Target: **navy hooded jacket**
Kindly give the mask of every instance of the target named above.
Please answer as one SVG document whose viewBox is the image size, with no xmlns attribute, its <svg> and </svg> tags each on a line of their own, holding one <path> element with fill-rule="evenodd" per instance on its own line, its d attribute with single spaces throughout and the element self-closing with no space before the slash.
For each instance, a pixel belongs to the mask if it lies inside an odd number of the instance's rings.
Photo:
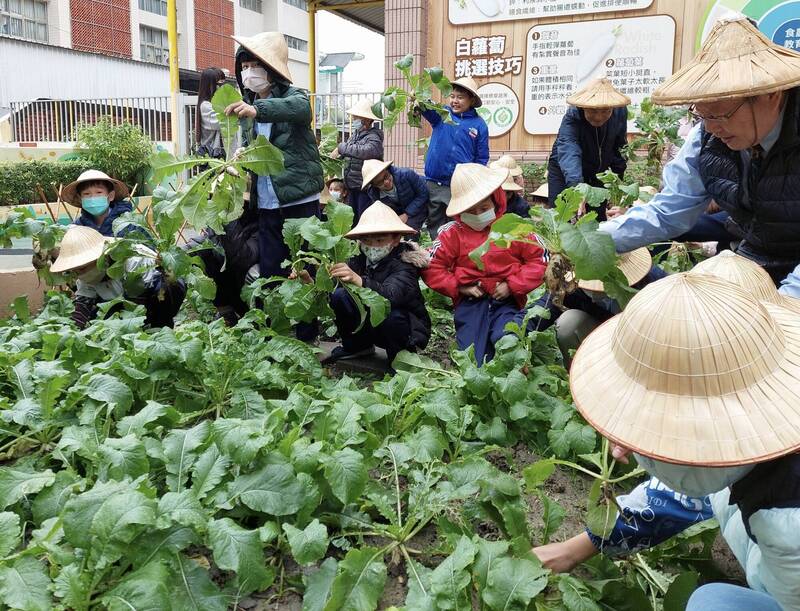
<svg viewBox="0 0 800 611">
<path fill-rule="evenodd" d="M 429 198 L 429 192 L 425 180 L 411 169 L 398 167 L 390 165 L 388 169 L 393 178 L 395 188 L 397 192 L 398 204 L 387 201 L 383 201 L 399 214 L 404 213 L 413 218 L 426 211 Z M 374 186 L 369 186 L 368 191 L 370 202 L 381 201 L 384 194 Z"/>
<path fill-rule="evenodd" d="M 82 209 L 79 217 L 75 219 L 74 224 L 87 227 L 94 229 L 106 237 L 122 237 L 133 229 L 132 227 L 127 227 L 115 235 L 113 231 L 113 223 L 120 215 L 133 211 L 132 204 L 126 200 L 118 200 L 111 203 L 107 217 L 102 222 L 99 226 L 96 224 L 93 217 L 89 213 Z"/>
<path fill-rule="evenodd" d="M 450 113 L 453 124 L 446 124 L 434 110 L 423 111 L 423 116 L 431 125 L 433 130 L 425 160 L 425 178 L 448 186 L 456 165 L 463 163 L 478 163 L 486 166 L 489 159 L 488 128 L 485 122 L 473 108 L 461 114 L 455 114 L 449 106 L 444 106 Z"/>
</svg>

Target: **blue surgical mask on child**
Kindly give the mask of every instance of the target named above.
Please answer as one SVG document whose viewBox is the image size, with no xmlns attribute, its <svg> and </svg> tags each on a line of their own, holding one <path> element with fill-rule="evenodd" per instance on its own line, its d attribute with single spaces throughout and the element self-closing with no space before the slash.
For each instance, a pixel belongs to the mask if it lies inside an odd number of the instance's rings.
<svg viewBox="0 0 800 611">
<path fill-rule="evenodd" d="M 462 222 L 471 228 L 476 231 L 481 231 L 492 223 L 496 218 L 496 214 L 494 209 L 491 209 L 477 215 L 466 212 L 462 213 L 460 217 Z"/>
<path fill-rule="evenodd" d="M 374 265 L 390 254 L 394 247 L 392 244 L 386 246 L 376 247 L 371 247 L 361 243 L 361 249 L 370 264 Z"/>
<path fill-rule="evenodd" d="M 330 190 L 329 193 L 332 200 L 337 202 L 341 200 L 341 195 L 342 195 L 341 191 L 335 190 Z"/>
<path fill-rule="evenodd" d="M 101 215 L 107 211 L 109 207 L 109 201 L 107 196 L 97 195 L 98 196 L 82 197 L 81 201 L 82 208 L 88 213 L 94 216 L 98 216 Z"/>
</svg>

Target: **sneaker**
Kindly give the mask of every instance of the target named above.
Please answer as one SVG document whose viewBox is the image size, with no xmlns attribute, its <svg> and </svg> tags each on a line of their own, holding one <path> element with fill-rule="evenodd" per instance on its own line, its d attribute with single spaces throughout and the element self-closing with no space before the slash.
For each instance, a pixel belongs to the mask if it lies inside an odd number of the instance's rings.
<svg viewBox="0 0 800 611">
<path fill-rule="evenodd" d="M 342 360 L 350 360 L 374 355 L 375 351 L 374 345 L 367 348 L 353 352 L 347 350 L 341 346 L 337 346 L 332 351 L 330 356 L 323 362 L 330 363 Z"/>
</svg>

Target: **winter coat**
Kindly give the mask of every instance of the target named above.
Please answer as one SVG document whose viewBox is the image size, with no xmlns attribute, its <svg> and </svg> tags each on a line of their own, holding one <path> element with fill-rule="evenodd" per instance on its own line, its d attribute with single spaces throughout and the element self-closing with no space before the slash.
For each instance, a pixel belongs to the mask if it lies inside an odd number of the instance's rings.
<svg viewBox="0 0 800 611">
<path fill-rule="evenodd" d="M 431 110 L 423 112 L 423 116 L 431 125 L 433 130 L 425 160 L 425 178 L 449 186 L 456 164 L 464 163 L 477 163 L 486 165 L 489 159 L 488 128 L 485 122 L 478 114 L 474 108 L 459 114 L 454 113 L 449 106 L 445 106 L 455 124 L 446 124 L 436 112 Z"/>
<path fill-rule="evenodd" d="M 110 204 L 108 216 L 104 219 L 100 225 L 96 224 L 92 215 L 81 209 L 81 214 L 74 222 L 74 224 L 87 227 L 94 229 L 106 237 L 122 237 L 135 228 L 127 227 L 117 234 L 113 233 L 113 222 L 120 216 L 133 210 L 132 204 L 127 200 L 116 200 Z"/>
<path fill-rule="evenodd" d="M 515 193 L 508 202 L 507 207 L 507 212 L 516 214 L 524 218 L 530 218 L 530 205 L 524 197 L 518 193 Z"/>
<path fill-rule="evenodd" d="M 282 80 L 277 81 L 272 88 L 270 98 L 257 99 L 255 94 L 245 88 L 241 79 L 241 65 L 242 47 L 236 54 L 236 78 L 245 101 L 255 106 L 257 113 L 255 121 L 248 119 L 240 120 L 243 146 L 247 146 L 256 139 L 255 122 L 272 123 L 270 142 L 284 154 L 284 171 L 271 177 L 272 184 L 280 204 L 284 205 L 322 192 L 324 187 L 323 172 L 315 136 L 311 128 L 312 113 L 309 99 L 305 92 Z M 250 202 L 258 202 L 257 180 L 251 177 Z"/>
<path fill-rule="evenodd" d="M 484 269 L 480 270 L 469 257 L 470 252 L 485 242 L 491 230 L 490 226 L 481 231 L 476 231 L 464 224 L 458 219 L 442 227 L 431 249 L 431 259 L 428 269 L 422 272 L 423 281 L 431 288 L 449 297 L 457 304 L 461 299 L 458 288 L 479 283 L 484 292 L 491 295 L 498 283 L 506 281 L 519 308 L 525 305 L 528 293 L 542 284 L 546 267 L 543 249 L 534 243 L 513 242 L 505 249 L 493 244 L 483 259 Z M 501 217 L 506 211 L 505 193 L 499 188 L 493 195 L 497 217 Z"/>
<path fill-rule="evenodd" d="M 338 152 L 345 158 L 344 179 L 346 187 L 352 191 L 360 191 L 362 187 L 362 169 L 364 161 L 368 159 L 383 159 L 383 130 L 373 125 L 368 129 L 354 132 L 348 140 L 338 145 Z"/>
<path fill-rule="evenodd" d="M 624 175 L 627 165 L 620 152 L 627 142 L 627 108 L 614 109 L 610 118 L 602 127 L 595 128 L 586 120 L 582 109 L 571 107 L 564 116 L 548 162 L 548 185 L 550 206 L 554 205 L 555 199 L 565 188 L 572 187 L 580 183 L 601 187 L 602 183 L 597 179 L 596 175 L 610 169 L 620 176 Z"/>
<path fill-rule="evenodd" d="M 411 242 L 401 242 L 391 253 L 381 260 L 373 267 L 368 266 L 366 258 L 363 253 L 351 259 L 348 264 L 351 269 L 362 277 L 364 287 L 373 290 L 388 300 L 392 310 L 405 310 L 409 313 L 411 347 L 424 348 L 427 344 L 431 334 L 431 323 L 418 281 L 420 271 L 427 267 L 429 261 L 428 254 L 417 245 Z"/>
<path fill-rule="evenodd" d="M 397 167 L 390 165 L 388 169 L 393 178 L 398 200 L 397 204 L 388 200 L 384 202 L 398 214 L 404 213 L 413 218 L 427 210 L 427 206 L 429 199 L 429 193 L 426 182 L 423 178 L 411 169 Z M 383 192 L 371 185 L 367 190 L 370 202 L 382 201 Z"/>
</svg>

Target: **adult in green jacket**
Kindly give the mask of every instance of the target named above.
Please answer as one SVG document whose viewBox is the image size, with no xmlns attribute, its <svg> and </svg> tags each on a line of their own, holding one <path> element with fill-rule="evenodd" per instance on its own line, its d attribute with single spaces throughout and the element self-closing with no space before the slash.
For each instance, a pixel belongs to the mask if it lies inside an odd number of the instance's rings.
<svg viewBox="0 0 800 611">
<path fill-rule="evenodd" d="M 271 176 L 253 174 L 251 178 L 250 205 L 258 207 L 259 223 L 259 264 L 261 277 L 286 276 L 289 271 L 280 265 L 289 257 L 289 250 L 284 241 L 282 231 L 285 219 L 320 216 L 320 194 L 323 189 L 323 174 L 315 136 L 311 128 L 312 114 L 310 103 L 306 93 L 291 85 L 292 80 L 288 67 L 288 49 L 283 35 L 278 32 L 266 32 L 250 37 L 233 37 L 240 45 L 236 55 L 236 77 L 243 95 L 243 101 L 229 105 L 225 113 L 239 116 L 242 130 L 242 140 L 245 146 L 261 134 L 283 152 L 285 169 L 282 173 Z M 298 325 L 297 338 L 309 340 L 317 336 L 316 325 Z"/>
</svg>

